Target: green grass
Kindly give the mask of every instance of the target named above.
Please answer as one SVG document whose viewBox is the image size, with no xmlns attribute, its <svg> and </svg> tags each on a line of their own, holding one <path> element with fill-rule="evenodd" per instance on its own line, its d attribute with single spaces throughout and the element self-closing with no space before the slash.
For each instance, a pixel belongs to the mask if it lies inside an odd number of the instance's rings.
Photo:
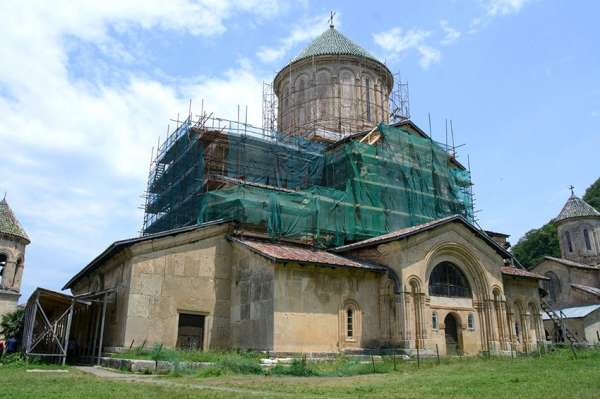
<svg viewBox="0 0 600 399">
<path fill-rule="evenodd" d="M 424 361 L 419 369 L 414 362 L 398 362 L 396 371 L 390 359 L 376 364 L 374 375 L 372 364 L 353 361 L 341 357 L 329 362 L 297 361 L 289 367 L 275 367 L 270 375 L 242 375 L 232 371 L 224 373 L 202 370 L 177 378 L 157 377 L 161 381 L 171 385 L 104 380 L 80 373 L 70 368 L 68 374 L 37 374 L 25 372 L 26 365 L 18 364 L 0 366 L 0 398 L 116 398 L 142 398 L 275 397 L 382 398 L 464 399 L 468 398 L 495 399 L 539 398 L 543 399 L 600 398 L 600 349 L 578 351 L 576 360 L 569 350 L 560 350 L 541 357 L 505 358 L 491 358 L 443 359 L 439 366 L 432 360 Z M 235 391 L 206 390 L 207 386 Z M 222 360 L 228 354 L 220 354 Z"/>
</svg>

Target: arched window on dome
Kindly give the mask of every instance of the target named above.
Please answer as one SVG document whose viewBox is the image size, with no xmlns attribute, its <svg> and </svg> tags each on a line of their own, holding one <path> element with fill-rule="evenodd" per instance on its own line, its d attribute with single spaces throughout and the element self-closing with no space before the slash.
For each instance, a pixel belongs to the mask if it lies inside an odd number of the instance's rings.
<svg viewBox="0 0 600 399">
<path fill-rule="evenodd" d="M 456 297 L 471 297 L 471 290 L 466 277 L 460 269 L 454 264 L 450 262 L 442 262 L 435 267 L 432 272 L 429 281 L 429 294 L 433 296 Z"/>
<path fill-rule="evenodd" d="M 583 229 L 584 240 L 585 242 L 586 250 L 591 251 L 592 249 L 590 237 L 588 229 Z"/>
<path fill-rule="evenodd" d="M 569 252 L 573 252 L 573 247 L 570 232 L 568 231 L 565 232 L 565 237 L 567 241 L 567 245 L 568 249 Z"/>
<path fill-rule="evenodd" d="M 8 258 L 6 254 L 0 253 L 0 287 L 4 287 L 4 281 L 5 275 L 4 277 L 5 270 L 8 260 Z"/>
</svg>

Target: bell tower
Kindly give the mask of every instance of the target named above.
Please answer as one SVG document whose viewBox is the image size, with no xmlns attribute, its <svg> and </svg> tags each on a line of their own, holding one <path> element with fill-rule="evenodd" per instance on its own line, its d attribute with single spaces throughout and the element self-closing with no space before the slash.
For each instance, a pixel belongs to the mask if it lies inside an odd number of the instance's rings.
<svg viewBox="0 0 600 399">
<path fill-rule="evenodd" d="M 21 282 L 24 266 L 26 246 L 30 243 L 29 237 L 16 217 L 4 197 L 0 202 L 0 315 L 14 311 L 16 308 L 20 293 Z"/>
</svg>

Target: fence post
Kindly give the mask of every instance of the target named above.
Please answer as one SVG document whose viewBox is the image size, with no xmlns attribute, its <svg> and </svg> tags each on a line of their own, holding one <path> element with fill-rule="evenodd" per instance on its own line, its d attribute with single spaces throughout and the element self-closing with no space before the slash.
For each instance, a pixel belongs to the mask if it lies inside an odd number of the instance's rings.
<svg viewBox="0 0 600 399">
<path fill-rule="evenodd" d="M 436 350 L 437 362 L 438 366 L 440 364 L 440 360 L 439 349 L 437 342 L 436 344 Z"/>
</svg>

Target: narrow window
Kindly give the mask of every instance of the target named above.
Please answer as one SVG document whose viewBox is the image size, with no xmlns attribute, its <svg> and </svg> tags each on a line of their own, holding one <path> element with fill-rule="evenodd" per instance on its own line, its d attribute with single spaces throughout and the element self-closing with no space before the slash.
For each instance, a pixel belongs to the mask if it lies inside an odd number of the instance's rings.
<svg viewBox="0 0 600 399">
<path fill-rule="evenodd" d="M 569 252 L 573 252 L 573 248 L 571 238 L 570 233 L 568 230 L 565 234 L 567 242 L 568 250 Z"/>
<path fill-rule="evenodd" d="M 467 321 L 467 325 L 469 330 L 474 330 L 475 326 L 475 323 L 474 316 L 471 312 L 468 316 Z"/>
<path fill-rule="evenodd" d="M 0 254 L 0 287 L 3 287 L 3 280 L 4 272 L 7 262 L 7 256 L 4 254 Z"/>
<path fill-rule="evenodd" d="M 592 250 L 590 238 L 589 233 L 590 232 L 586 229 L 583 230 L 585 244 L 588 251 L 590 251 Z"/>
<path fill-rule="evenodd" d="M 366 99 L 366 106 L 367 120 L 370 121 L 371 121 L 371 117 L 370 100 L 370 82 L 368 78 L 365 79 L 366 91 L 365 97 Z"/>
<path fill-rule="evenodd" d="M 520 337 L 520 327 L 519 322 L 515 322 L 515 333 L 518 340 Z"/>
<path fill-rule="evenodd" d="M 432 315 L 432 328 L 433 330 L 437 330 L 438 328 L 438 317 L 436 312 L 433 312 Z"/>
<path fill-rule="evenodd" d="M 346 312 L 347 337 L 352 339 L 354 330 L 353 327 L 353 321 L 354 315 L 353 310 L 352 308 L 348 308 Z"/>
</svg>

